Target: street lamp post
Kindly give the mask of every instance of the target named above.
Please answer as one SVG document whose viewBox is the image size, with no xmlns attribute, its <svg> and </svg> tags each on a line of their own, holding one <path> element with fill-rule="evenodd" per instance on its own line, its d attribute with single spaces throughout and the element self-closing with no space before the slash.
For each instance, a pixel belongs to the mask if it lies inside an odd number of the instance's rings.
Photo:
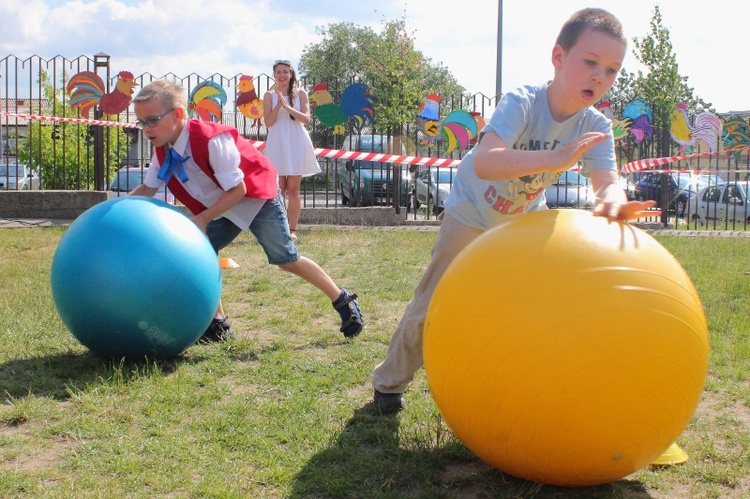
<svg viewBox="0 0 750 499">
<path fill-rule="evenodd" d="M 98 191 L 105 191 L 104 143 L 103 125 L 92 125 L 94 133 L 93 137 L 94 141 L 94 188 Z M 94 69 L 97 73 L 99 68 L 104 68 L 106 71 L 104 78 L 106 91 L 108 91 L 109 81 L 109 76 L 110 56 L 102 52 L 94 55 Z M 94 119 L 98 120 L 102 119 L 103 115 L 102 111 L 97 107 L 94 112 Z"/>
<path fill-rule="evenodd" d="M 503 0 L 498 0 L 498 16 L 497 39 L 496 82 L 495 98 L 497 104 L 502 94 L 502 37 L 503 15 Z"/>
</svg>

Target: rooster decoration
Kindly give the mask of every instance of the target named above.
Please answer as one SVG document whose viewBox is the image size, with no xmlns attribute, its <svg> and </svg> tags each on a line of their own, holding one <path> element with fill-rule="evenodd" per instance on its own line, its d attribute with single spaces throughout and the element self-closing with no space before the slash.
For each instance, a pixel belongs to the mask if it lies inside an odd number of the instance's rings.
<svg viewBox="0 0 750 499">
<path fill-rule="evenodd" d="M 373 105 L 375 98 L 369 91 L 368 86 L 363 83 L 354 83 L 345 88 L 341 96 L 341 101 L 339 105 L 334 104 L 332 97 L 328 90 L 328 83 L 319 83 L 313 87 L 310 99 L 314 104 L 314 113 L 316 117 L 323 125 L 334 128 L 333 134 L 345 134 L 344 126 L 350 119 L 354 119 L 354 126 L 359 133 L 365 125 L 373 124 Z"/>
<path fill-rule="evenodd" d="M 680 145 L 682 154 L 694 148 L 698 143 L 702 142 L 708 147 L 710 152 L 714 152 L 717 147 L 717 142 L 722 130 L 721 120 L 712 113 L 705 111 L 696 115 L 692 124 L 688 116 L 687 107 L 684 103 L 677 103 L 673 112 L 670 130 L 673 139 Z"/>
<path fill-rule="evenodd" d="M 428 142 L 432 143 L 439 139 L 446 140 L 445 152 L 449 153 L 460 146 L 461 149 L 466 149 L 477 135 L 480 128 L 477 117 L 473 114 L 464 110 L 454 110 L 447 115 L 444 120 L 440 121 L 439 116 L 439 105 L 441 98 L 435 94 L 429 94 L 420 109 L 417 119 L 418 126 Z"/>
<path fill-rule="evenodd" d="M 190 94 L 188 100 L 188 111 L 191 116 L 197 115 L 202 120 L 206 121 L 221 122 L 223 108 L 227 101 L 227 96 L 225 90 L 218 84 L 212 81 L 206 80 L 196 85 Z"/>
<path fill-rule="evenodd" d="M 263 101 L 259 98 L 254 85 L 252 76 L 242 75 L 239 80 L 238 91 L 236 98 L 235 105 L 242 114 L 248 118 L 255 120 L 255 124 L 259 126 L 260 120 L 264 114 Z"/>
<path fill-rule="evenodd" d="M 96 106 L 101 113 L 108 115 L 116 115 L 126 110 L 130 103 L 136 86 L 133 74 L 127 71 L 120 71 L 114 90 L 107 94 L 104 82 L 94 71 L 84 71 L 72 76 L 67 85 L 66 90 L 71 99 L 70 104 L 72 109 L 79 108 L 80 114 L 85 118 L 89 118 L 90 110 Z"/>
<path fill-rule="evenodd" d="M 476 119 L 477 126 L 477 130 L 481 133 L 482 129 L 485 127 L 486 123 L 483 116 L 479 112 L 473 111 L 469 113 Z M 478 134 L 470 140 L 470 145 L 474 145 L 477 143 L 479 135 Z"/>
</svg>

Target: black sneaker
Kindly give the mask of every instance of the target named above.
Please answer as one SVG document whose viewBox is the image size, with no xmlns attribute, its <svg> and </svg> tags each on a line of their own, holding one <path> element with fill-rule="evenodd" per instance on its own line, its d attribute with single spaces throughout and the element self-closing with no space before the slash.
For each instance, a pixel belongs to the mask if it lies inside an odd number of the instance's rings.
<svg viewBox="0 0 750 499">
<path fill-rule="evenodd" d="M 375 389 L 373 402 L 375 408 L 384 414 L 390 414 L 398 412 L 405 408 L 405 403 L 403 399 L 403 394 L 399 393 L 383 393 Z"/>
<path fill-rule="evenodd" d="M 364 325 L 363 317 L 357 303 L 357 295 L 347 290 L 342 289 L 341 296 L 333 303 L 333 307 L 338 311 L 341 317 L 342 323 L 340 330 L 346 338 L 353 338 L 360 334 Z"/>
<path fill-rule="evenodd" d="M 227 341 L 232 338 L 231 324 L 228 318 L 225 317 L 220 319 L 214 318 L 207 329 L 197 342 L 201 343 L 205 343 L 223 341 Z"/>
</svg>

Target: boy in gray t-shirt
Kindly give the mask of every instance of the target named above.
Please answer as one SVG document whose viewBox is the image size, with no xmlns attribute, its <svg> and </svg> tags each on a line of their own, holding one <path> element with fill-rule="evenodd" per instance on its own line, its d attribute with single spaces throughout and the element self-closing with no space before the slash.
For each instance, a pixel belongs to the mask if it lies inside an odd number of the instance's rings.
<svg viewBox="0 0 750 499">
<path fill-rule="evenodd" d="M 455 256 L 476 237 L 513 215 L 546 208 L 543 191 L 564 172 L 580 161 L 583 165 L 583 174 L 589 177 L 596 194 L 594 214 L 612 220 L 629 221 L 643 216 L 656 202 L 628 202 L 618 179 L 611 125 L 593 106 L 611 87 L 621 67 L 627 46 L 620 22 L 608 12 L 600 9 L 585 9 L 575 13 L 562 27 L 552 51 L 552 61 L 555 71 L 553 80 L 545 85 L 523 87 L 504 96 L 486 127 L 481 132 L 479 142 L 462 161 L 447 200 L 438 238 L 433 249 L 430 263 L 391 340 L 385 360 L 375 368 L 372 379 L 375 406 L 385 413 L 397 411 L 404 407 L 403 393 L 423 363 L 422 350 L 423 328 L 428 305 L 438 281 Z M 648 216 L 658 215 L 656 211 L 648 211 Z"/>
</svg>

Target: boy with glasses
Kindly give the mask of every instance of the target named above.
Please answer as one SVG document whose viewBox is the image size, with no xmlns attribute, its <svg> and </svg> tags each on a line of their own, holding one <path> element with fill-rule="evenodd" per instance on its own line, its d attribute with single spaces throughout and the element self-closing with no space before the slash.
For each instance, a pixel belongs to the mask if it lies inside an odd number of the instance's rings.
<svg viewBox="0 0 750 499">
<path fill-rule="evenodd" d="M 166 184 L 172 192 L 192 213 L 192 221 L 206 233 L 217 254 L 242 232 L 249 229 L 264 249 L 269 262 L 304 279 L 322 291 L 330 298 L 342 321 L 340 330 L 346 338 L 357 337 L 364 325 L 356 294 L 338 287 L 327 273 L 315 262 L 300 255 L 290 235 L 286 212 L 278 190 L 276 170 L 269 160 L 258 151 L 233 128 L 215 123 L 187 118 L 187 97 L 184 88 L 164 80 L 157 80 L 143 88 L 133 100 L 138 125 L 154 147 L 154 154 L 143 183 L 129 194 L 151 197 Z M 231 338 L 231 327 L 220 302 L 215 318 L 199 342 L 217 341 Z"/>
</svg>

